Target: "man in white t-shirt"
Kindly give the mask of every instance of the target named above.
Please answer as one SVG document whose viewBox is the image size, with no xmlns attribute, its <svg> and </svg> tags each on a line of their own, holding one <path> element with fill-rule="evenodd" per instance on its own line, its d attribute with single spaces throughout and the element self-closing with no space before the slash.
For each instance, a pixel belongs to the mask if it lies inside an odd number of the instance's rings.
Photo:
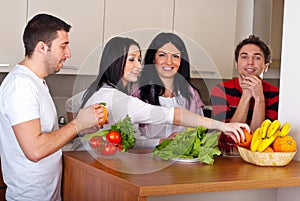
<svg viewBox="0 0 300 201">
<path fill-rule="evenodd" d="M 60 128 L 58 126 L 57 113 L 46 83 L 44 79 L 49 75 L 58 72 L 63 67 L 63 63 L 66 59 L 71 57 L 68 35 L 71 26 L 56 17 L 46 14 L 38 14 L 29 21 L 24 31 L 23 40 L 25 48 L 25 57 L 6 77 L 3 81 L 0 87 L 0 147 L 2 171 L 5 184 L 7 185 L 6 200 L 15 200 L 54 201 L 61 200 L 62 156 L 61 148 L 77 135 L 78 131 L 84 133 L 84 129 L 98 128 L 103 119 L 104 114 L 102 109 L 99 104 L 95 104 L 81 110 L 73 121 Z"/>
</svg>

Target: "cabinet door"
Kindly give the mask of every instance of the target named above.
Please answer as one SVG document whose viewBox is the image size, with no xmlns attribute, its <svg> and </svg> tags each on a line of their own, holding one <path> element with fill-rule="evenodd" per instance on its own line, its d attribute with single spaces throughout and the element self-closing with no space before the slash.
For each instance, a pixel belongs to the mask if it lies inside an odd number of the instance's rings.
<svg viewBox="0 0 300 201">
<path fill-rule="evenodd" d="M 204 78 L 232 78 L 234 62 L 235 35 L 236 29 L 236 10 L 237 0 L 175 0 L 174 23 L 174 31 L 185 36 L 186 43 L 189 53 L 192 70 L 192 77 L 198 77 L 199 75 Z"/>
<path fill-rule="evenodd" d="M 136 40 L 141 46 L 142 50 L 145 50 L 154 37 L 160 32 L 165 31 L 171 32 L 172 30 L 174 0 L 149 0 L 145 1 L 135 0 L 107 0 L 105 7 L 105 19 L 104 36 L 105 42 L 112 37 L 118 35 L 130 37 Z"/>
<path fill-rule="evenodd" d="M 101 44 L 103 36 L 103 22 L 104 4 L 104 0 L 91 0 L 83 1 L 63 0 L 65 1 L 57 0 L 28 0 L 28 16 L 30 20 L 35 14 L 45 12 L 61 18 L 72 26 L 69 35 L 71 53 L 72 57 L 66 62 L 60 73 L 61 74 L 75 74 L 94 75 L 98 74 L 100 55 L 92 58 L 88 56 Z M 87 57 L 89 57 L 88 65 L 85 65 Z"/>
<path fill-rule="evenodd" d="M 23 32 L 26 22 L 26 4 L 27 4 L 26 0 L 0 0 L 1 9 L 0 16 L 1 37 L 0 38 L 0 72 L 7 72 L 19 62 L 24 56 L 24 48 L 22 38 Z"/>
</svg>

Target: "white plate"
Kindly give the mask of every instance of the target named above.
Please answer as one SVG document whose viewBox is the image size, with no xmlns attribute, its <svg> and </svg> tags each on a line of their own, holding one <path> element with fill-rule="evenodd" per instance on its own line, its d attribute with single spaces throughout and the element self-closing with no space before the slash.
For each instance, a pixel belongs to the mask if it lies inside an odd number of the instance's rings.
<svg viewBox="0 0 300 201">
<path fill-rule="evenodd" d="M 177 159 L 172 159 L 173 161 L 180 162 L 190 163 L 201 162 L 199 159 L 193 158 L 195 159 L 183 158 L 175 158 Z"/>
</svg>

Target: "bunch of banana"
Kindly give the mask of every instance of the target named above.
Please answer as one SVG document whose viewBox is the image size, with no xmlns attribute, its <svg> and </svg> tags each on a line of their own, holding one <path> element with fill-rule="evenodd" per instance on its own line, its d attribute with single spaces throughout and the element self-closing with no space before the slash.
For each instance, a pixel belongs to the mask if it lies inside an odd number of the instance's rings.
<svg viewBox="0 0 300 201">
<path fill-rule="evenodd" d="M 281 127 L 281 124 L 279 120 L 274 120 L 273 122 L 268 119 L 267 119 L 262 122 L 262 123 L 260 127 L 256 129 L 253 135 L 250 147 L 251 152 L 252 151 L 257 151 L 261 152 L 265 150 L 268 146 L 270 146 L 277 136 L 281 136 L 282 137 L 287 136 L 291 128 L 291 124 L 289 123 L 284 123 Z"/>
</svg>

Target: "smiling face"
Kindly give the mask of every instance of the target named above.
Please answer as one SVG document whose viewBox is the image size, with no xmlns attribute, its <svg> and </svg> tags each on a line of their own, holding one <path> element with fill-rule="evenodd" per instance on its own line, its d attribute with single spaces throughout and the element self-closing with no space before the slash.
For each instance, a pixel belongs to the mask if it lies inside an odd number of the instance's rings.
<svg viewBox="0 0 300 201">
<path fill-rule="evenodd" d="M 45 64 L 46 70 L 49 73 L 47 74 L 51 74 L 61 71 L 59 70 L 63 67 L 63 63 L 67 60 L 66 59 L 71 57 L 71 53 L 69 47 L 68 33 L 65 31 L 57 31 L 57 38 L 52 41 L 51 48 L 47 47 L 46 50 L 47 52 L 44 64 Z"/>
<path fill-rule="evenodd" d="M 167 43 L 157 50 L 156 54 L 155 55 L 154 61 L 156 68 L 158 74 L 161 79 L 168 78 L 174 78 L 174 77 L 178 70 L 180 65 L 181 59 L 181 55 L 179 50 L 173 44 L 169 42 L 170 43 Z"/>
<path fill-rule="evenodd" d="M 136 82 L 138 78 L 139 74 L 141 70 L 141 56 L 140 49 L 135 45 L 131 45 L 129 48 L 128 55 L 126 59 L 126 63 L 124 69 L 124 74 L 122 78 L 123 86 L 125 86 L 130 82 Z"/>
<path fill-rule="evenodd" d="M 240 50 L 236 64 L 236 67 L 239 75 L 243 75 L 247 76 L 248 74 L 253 75 L 260 77 L 264 76 L 263 75 L 268 69 L 269 64 L 265 64 L 265 60 L 264 55 L 262 51 L 259 47 L 259 46 L 252 44 L 248 44 L 243 46 Z"/>
</svg>

